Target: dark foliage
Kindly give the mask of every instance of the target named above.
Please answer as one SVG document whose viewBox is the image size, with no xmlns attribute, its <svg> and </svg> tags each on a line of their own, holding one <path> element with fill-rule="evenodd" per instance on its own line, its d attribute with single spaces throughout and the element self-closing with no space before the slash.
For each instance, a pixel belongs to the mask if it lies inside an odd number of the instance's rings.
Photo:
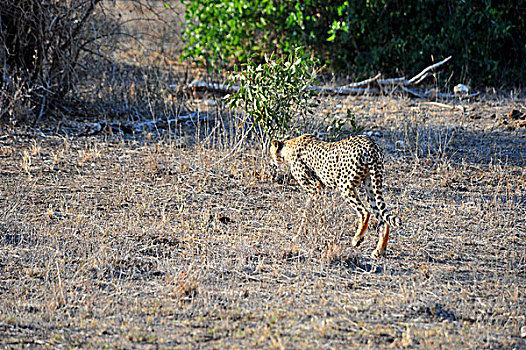
<svg viewBox="0 0 526 350">
<path fill-rule="evenodd" d="M 410 74 L 428 65 L 430 61 L 452 55 L 454 59 L 450 67 L 459 79 L 477 84 L 499 84 L 518 85 L 525 79 L 526 29 L 525 20 L 526 6 L 522 0 L 512 1 L 502 4 L 488 0 L 476 1 L 426 1 L 382 0 L 378 1 L 334 0 L 286 0 L 278 3 L 266 0 L 237 0 L 226 2 L 215 0 L 192 0 L 186 2 L 188 27 L 186 31 L 187 55 L 217 65 L 225 62 L 245 61 L 250 57 L 261 57 L 269 51 L 288 52 L 299 46 L 306 47 L 325 63 L 337 70 L 351 72 L 355 75 L 367 75 L 380 71 L 386 74 L 403 72 Z"/>
</svg>

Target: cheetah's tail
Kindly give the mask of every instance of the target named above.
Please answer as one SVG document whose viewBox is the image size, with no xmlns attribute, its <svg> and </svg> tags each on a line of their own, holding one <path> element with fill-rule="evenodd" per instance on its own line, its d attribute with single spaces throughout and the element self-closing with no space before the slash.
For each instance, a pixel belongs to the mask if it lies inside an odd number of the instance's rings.
<svg viewBox="0 0 526 350">
<path fill-rule="evenodd" d="M 401 219 L 397 216 L 396 216 L 385 211 L 381 213 L 382 218 L 391 226 L 395 228 L 401 227 L 402 223 Z"/>
<path fill-rule="evenodd" d="M 395 215 L 391 214 L 386 208 L 385 202 L 382 195 L 382 184 L 383 164 L 380 162 L 373 162 L 370 166 L 370 175 L 373 189 L 375 190 L 374 193 L 376 201 L 378 204 L 378 213 L 380 217 L 392 227 L 400 227 L 402 223 L 400 218 Z M 382 154 L 378 149 L 378 159 L 382 160 Z"/>
</svg>

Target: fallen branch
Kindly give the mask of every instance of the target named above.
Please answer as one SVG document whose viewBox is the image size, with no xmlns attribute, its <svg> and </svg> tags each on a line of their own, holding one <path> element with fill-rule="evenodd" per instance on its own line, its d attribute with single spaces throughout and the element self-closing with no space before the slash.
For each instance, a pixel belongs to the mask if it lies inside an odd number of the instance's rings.
<svg viewBox="0 0 526 350">
<path fill-rule="evenodd" d="M 182 86 L 183 90 L 203 91 L 226 94 L 234 93 L 239 91 L 240 87 L 236 85 L 215 84 L 211 83 L 207 83 L 198 81 L 195 81 L 183 87 Z M 357 88 L 335 87 L 326 87 L 310 86 L 306 89 L 324 95 L 344 95 L 361 94 L 369 92 L 374 93 L 378 93 L 378 89 L 364 88 Z M 179 86 L 174 84 L 169 87 L 176 90 Z"/>
<path fill-rule="evenodd" d="M 451 94 L 440 93 L 433 90 L 425 91 L 426 92 L 413 88 L 420 83 L 430 75 L 436 69 L 452 59 L 452 55 L 442 60 L 427 67 L 409 80 L 404 77 L 384 79 L 380 79 L 381 73 L 375 76 L 362 81 L 352 83 L 339 87 L 328 87 L 310 86 L 306 89 L 321 95 L 345 95 L 368 94 L 380 94 L 384 92 L 383 87 L 389 87 L 387 91 L 392 92 L 399 89 L 414 97 L 422 99 L 431 98 L 440 98 L 444 99 L 459 98 L 469 98 L 477 96 L 479 92 L 467 95 Z M 175 90 L 179 89 L 197 92 L 205 91 L 224 94 L 230 94 L 239 91 L 240 86 L 234 85 L 217 84 L 195 81 L 185 86 L 170 85 L 170 88 Z M 376 85 L 377 87 L 371 86 Z"/>
<path fill-rule="evenodd" d="M 465 95 L 459 94 L 442 93 L 435 90 L 436 89 L 432 89 L 424 92 L 424 95 L 429 98 L 433 98 L 452 99 L 465 99 L 472 98 L 478 96 L 481 92 L 477 92 Z"/>
<path fill-rule="evenodd" d="M 230 85 L 221 84 L 207 83 L 199 81 L 194 81 L 189 84 L 185 86 L 181 86 L 174 84 L 168 86 L 172 89 L 177 90 L 180 86 L 182 90 L 203 91 L 213 92 L 226 94 L 233 93 L 239 91 L 240 87 L 235 85 L 230 86 Z"/>
<path fill-rule="evenodd" d="M 437 68 L 450 60 L 452 57 L 451 55 L 443 60 L 432 65 L 426 68 L 418 74 L 412 78 L 408 80 L 404 77 L 388 79 L 378 79 L 381 77 L 381 73 L 380 73 L 373 77 L 359 82 L 347 84 L 340 88 L 356 88 L 366 86 L 372 83 L 376 83 L 379 85 L 393 85 L 400 84 L 406 86 L 420 83 L 422 81 L 429 75 L 429 72 Z"/>
<path fill-rule="evenodd" d="M 403 84 L 406 82 L 406 78 L 405 77 L 401 77 L 399 78 L 381 79 L 376 82 L 380 85 L 396 85 Z"/>
<path fill-rule="evenodd" d="M 344 95 L 363 94 L 367 93 L 378 94 L 379 90 L 375 88 L 357 88 L 335 87 L 328 87 L 310 86 L 306 89 L 322 95 Z M 195 81 L 181 88 L 184 90 L 189 90 L 201 92 L 205 91 L 224 94 L 230 94 L 239 91 L 240 87 L 236 85 L 214 84 L 197 81 Z M 169 87 L 176 90 L 180 87 L 175 84 L 169 86 Z"/>
<path fill-rule="evenodd" d="M 321 95 L 344 95 L 365 94 L 367 93 L 378 94 L 379 90 L 375 88 L 356 88 L 334 87 L 326 87 L 308 86 L 307 90 L 315 92 Z"/>
<path fill-rule="evenodd" d="M 351 83 L 347 85 L 345 85 L 341 88 L 356 88 L 369 85 L 371 83 L 377 81 L 381 76 L 381 72 L 374 77 L 370 78 L 360 82 Z"/>
<path fill-rule="evenodd" d="M 451 55 L 443 60 L 432 65 L 426 68 L 421 72 L 408 81 L 406 85 L 417 84 L 422 81 L 425 77 L 427 77 L 429 72 L 433 70 L 447 62 L 453 57 Z"/>
<path fill-rule="evenodd" d="M 213 121 L 212 116 L 205 112 L 201 113 L 198 110 L 188 115 L 184 115 L 169 119 L 165 119 L 161 118 L 154 120 L 131 124 L 111 123 L 106 121 L 90 123 L 88 122 L 84 123 L 84 129 L 77 136 L 91 136 L 103 133 L 112 133 L 131 134 L 136 133 L 136 134 L 151 130 L 156 127 L 164 127 L 169 126 L 172 124 L 178 125 L 179 124 L 184 124 L 187 126 L 193 126 L 199 123 L 209 122 Z"/>
<path fill-rule="evenodd" d="M 415 97 L 420 98 L 425 98 L 424 95 L 421 94 L 415 90 L 407 87 L 403 85 L 399 87 L 401 88 L 400 89 Z"/>
<path fill-rule="evenodd" d="M 442 103 L 436 102 L 424 102 L 424 104 L 435 106 L 443 108 L 452 109 L 457 109 L 464 113 L 465 109 L 463 106 L 459 105 L 450 105 Z"/>
<path fill-rule="evenodd" d="M 166 123 L 167 125 L 174 124 L 183 124 L 190 126 L 200 123 L 211 121 L 211 116 L 207 113 L 200 113 L 198 110 L 188 115 L 179 116 L 175 118 L 169 119 L 162 119 L 162 118 L 155 120 L 143 122 L 132 125 L 132 129 L 137 133 L 143 132 L 146 129 L 150 129 L 162 123 Z"/>
</svg>

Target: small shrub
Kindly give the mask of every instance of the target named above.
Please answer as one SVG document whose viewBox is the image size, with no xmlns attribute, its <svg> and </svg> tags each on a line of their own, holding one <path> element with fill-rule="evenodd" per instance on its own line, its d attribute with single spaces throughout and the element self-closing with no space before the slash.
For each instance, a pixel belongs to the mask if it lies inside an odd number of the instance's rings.
<svg viewBox="0 0 526 350">
<path fill-rule="evenodd" d="M 308 88 L 313 82 L 316 77 L 316 61 L 305 55 L 301 49 L 296 49 L 293 53 L 278 58 L 273 55 L 265 57 L 265 63 L 257 64 L 250 62 L 244 66 L 244 71 L 235 72 L 229 76 L 231 84 L 237 83 L 241 84 L 239 90 L 228 97 L 230 108 L 240 108 L 254 121 L 254 125 L 260 127 L 264 134 L 271 138 L 284 136 L 291 130 L 292 120 L 297 117 L 305 117 L 312 113 L 312 109 L 317 104 L 311 99 L 312 93 Z"/>
<path fill-rule="evenodd" d="M 64 98 L 82 79 L 81 73 L 86 63 L 100 56 L 100 40 L 108 35 L 107 29 L 112 26 L 107 22 L 102 26 L 100 21 L 104 16 L 97 10 L 100 0 L 45 1 L 35 0 L 3 0 L 0 10 L 0 62 L 3 72 L 0 82 L 0 120 L 8 120 L 15 121 L 23 115 L 28 119 L 38 118 L 50 110 L 65 106 Z"/>
<path fill-rule="evenodd" d="M 348 136 L 352 134 L 360 133 L 365 128 L 357 122 L 354 114 L 352 114 L 351 110 L 347 109 L 346 118 L 342 119 L 333 117 L 330 121 L 327 127 L 328 139 L 330 141 L 337 141 Z M 346 127 L 348 121 L 350 128 Z"/>
</svg>

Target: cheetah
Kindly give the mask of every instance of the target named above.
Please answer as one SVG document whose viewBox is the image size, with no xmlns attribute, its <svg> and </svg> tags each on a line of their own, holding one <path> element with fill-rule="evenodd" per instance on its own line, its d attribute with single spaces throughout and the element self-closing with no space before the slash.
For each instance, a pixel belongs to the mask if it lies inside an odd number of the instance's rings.
<svg viewBox="0 0 526 350">
<path fill-rule="evenodd" d="M 272 160 L 278 166 L 283 162 L 290 167 L 292 175 L 300 185 L 310 196 L 308 202 L 324 187 L 335 189 L 341 193 L 347 202 L 359 215 L 360 219 L 356 233 L 353 238 L 352 245 L 356 248 L 363 242 L 365 233 L 368 227 L 370 215 L 357 194 L 356 189 L 363 182 L 369 203 L 383 230 L 379 234 L 378 244 L 371 257 L 376 258 L 385 255 L 390 230 L 390 226 L 397 227 L 402 223 L 399 218 L 389 213 L 382 196 L 383 158 L 381 150 L 371 138 L 365 135 L 354 136 L 337 142 L 326 142 L 318 140 L 313 135 L 304 135 L 299 137 L 287 140 L 272 140 L 270 150 Z"/>
</svg>

